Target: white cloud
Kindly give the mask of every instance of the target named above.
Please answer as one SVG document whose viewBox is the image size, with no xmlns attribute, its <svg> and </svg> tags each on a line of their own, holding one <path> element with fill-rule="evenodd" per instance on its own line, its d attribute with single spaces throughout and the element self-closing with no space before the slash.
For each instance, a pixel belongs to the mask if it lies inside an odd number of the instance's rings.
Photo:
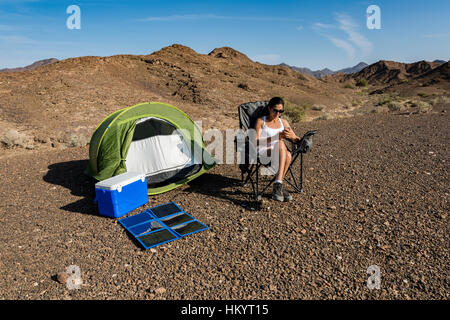
<svg viewBox="0 0 450 320">
<path fill-rule="evenodd" d="M 317 30 L 318 28 L 327 29 L 336 29 L 336 26 L 330 24 L 316 23 L 312 26 L 314 27 L 312 28 Z"/>
<path fill-rule="evenodd" d="M 303 25 L 302 27 L 301 25 L 297 27 L 296 30 L 300 31 L 303 30 Z"/>
<path fill-rule="evenodd" d="M 348 57 L 352 60 L 355 58 L 356 52 L 355 48 L 349 43 L 341 39 L 330 37 L 329 40 L 337 47 L 342 49 L 346 52 Z"/>
<path fill-rule="evenodd" d="M 343 30 L 348 36 L 348 40 L 358 47 L 361 51 L 363 57 L 367 57 L 372 50 L 373 46 L 371 42 L 365 38 L 362 34 L 357 31 L 358 27 L 348 15 L 344 14 L 340 14 L 338 13 L 336 18 L 339 24 L 339 29 Z"/>
<path fill-rule="evenodd" d="M 336 13 L 335 18 L 337 22 L 337 25 L 326 24 L 320 23 L 316 23 L 313 25 L 313 29 L 323 36 L 329 39 L 332 44 L 339 48 L 344 50 L 349 58 L 353 60 L 357 55 L 357 51 L 360 52 L 360 57 L 367 57 L 371 52 L 373 48 L 373 44 L 358 31 L 359 26 L 353 21 L 351 17 L 346 14 L 340 13 Z M 345 33 L 346 39 L 336 36 L 332 36 L 324 31 L 341 31 Z"/>
</svg>

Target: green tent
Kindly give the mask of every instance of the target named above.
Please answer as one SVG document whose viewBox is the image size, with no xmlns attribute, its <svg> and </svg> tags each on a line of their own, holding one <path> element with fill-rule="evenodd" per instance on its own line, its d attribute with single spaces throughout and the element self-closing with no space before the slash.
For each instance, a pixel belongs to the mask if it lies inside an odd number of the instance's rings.
<svg viewBox="0 0 450 320">
<path fill-rule="evenodd" d="M 101 122 L 93 134 L 90 142 L 89 157 L 89 164 L 86 173 L 100 181 L 127 172 L 138 172 L 143 173 L 147 176 L 148 190 L 149 195 L 166 192 L 190 181 L 212 168 L 217 162 L 206 149 L 201 132 L 195 123 L 183 112 L 177 108 L 168 104 L 153 102 L 149 102 L 122 109 L 111 114 Z"/>
</svg>

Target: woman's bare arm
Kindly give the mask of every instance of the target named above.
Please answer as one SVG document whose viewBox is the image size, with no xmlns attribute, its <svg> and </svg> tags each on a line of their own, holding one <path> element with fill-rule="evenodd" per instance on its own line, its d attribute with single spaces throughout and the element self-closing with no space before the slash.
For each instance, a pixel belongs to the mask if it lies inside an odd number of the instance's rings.
<svg viewBox="0 0 450 320">
<path fill-rule="evenodd" d="M 272 139 L 268 138 L 261 139 L 261 135 L 263 122 L 262 118 L 258 118 L 256 121 L 255 127 L 256 133 L 256 139 L 257 145 L 264 144 L 268 144 L 272 141 L 270 140 Z"/>
<path fill-rule="evenodd" d="M 282 119 L 283 124 L 284 128 L 285 128 L 281 134 L 282 136 L 282 138 L 286 138 L 291 140 L 295 142 L 298 142 L 300 139 L 295 133 L 291 127 L 286 119 Z"/>
</svg>

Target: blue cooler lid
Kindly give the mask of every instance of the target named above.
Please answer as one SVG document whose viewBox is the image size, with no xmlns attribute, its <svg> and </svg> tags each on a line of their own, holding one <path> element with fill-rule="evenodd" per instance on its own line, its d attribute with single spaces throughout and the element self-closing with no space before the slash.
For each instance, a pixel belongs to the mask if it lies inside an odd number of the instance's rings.
<svg viewBox="0 0 450 320">
<path fill-rule="evenodd" d="M 99 182 L 95 184 L 95 188 L 98 189 L 113 190 L 117 190 L 121 191 L 122 187 L 130 184 L 139 180 L 143 181 L 144 182 L 146 178 L 145 174 L 141 173 L 133 172 L 127 172 L 107 179 Z"/>
</svg>

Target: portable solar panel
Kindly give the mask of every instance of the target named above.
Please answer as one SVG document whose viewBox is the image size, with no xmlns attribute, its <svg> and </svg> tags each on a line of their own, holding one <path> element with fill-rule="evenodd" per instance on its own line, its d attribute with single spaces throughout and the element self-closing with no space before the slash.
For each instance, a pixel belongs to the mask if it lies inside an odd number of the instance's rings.
<svg viewBox="0 0 450 320">
<path fill-rule="evenodd" d="M 119 219 L 120 224 L 144 247 L 145 250 L 168 242 L 173 241 L 194 233 L 208 229 L 209 227 L 200 222 L 184 211 L 175 203 L 172 200 L 171 202 L 150 208 L 142 212 L 135 215 Z"/>
</svg>

